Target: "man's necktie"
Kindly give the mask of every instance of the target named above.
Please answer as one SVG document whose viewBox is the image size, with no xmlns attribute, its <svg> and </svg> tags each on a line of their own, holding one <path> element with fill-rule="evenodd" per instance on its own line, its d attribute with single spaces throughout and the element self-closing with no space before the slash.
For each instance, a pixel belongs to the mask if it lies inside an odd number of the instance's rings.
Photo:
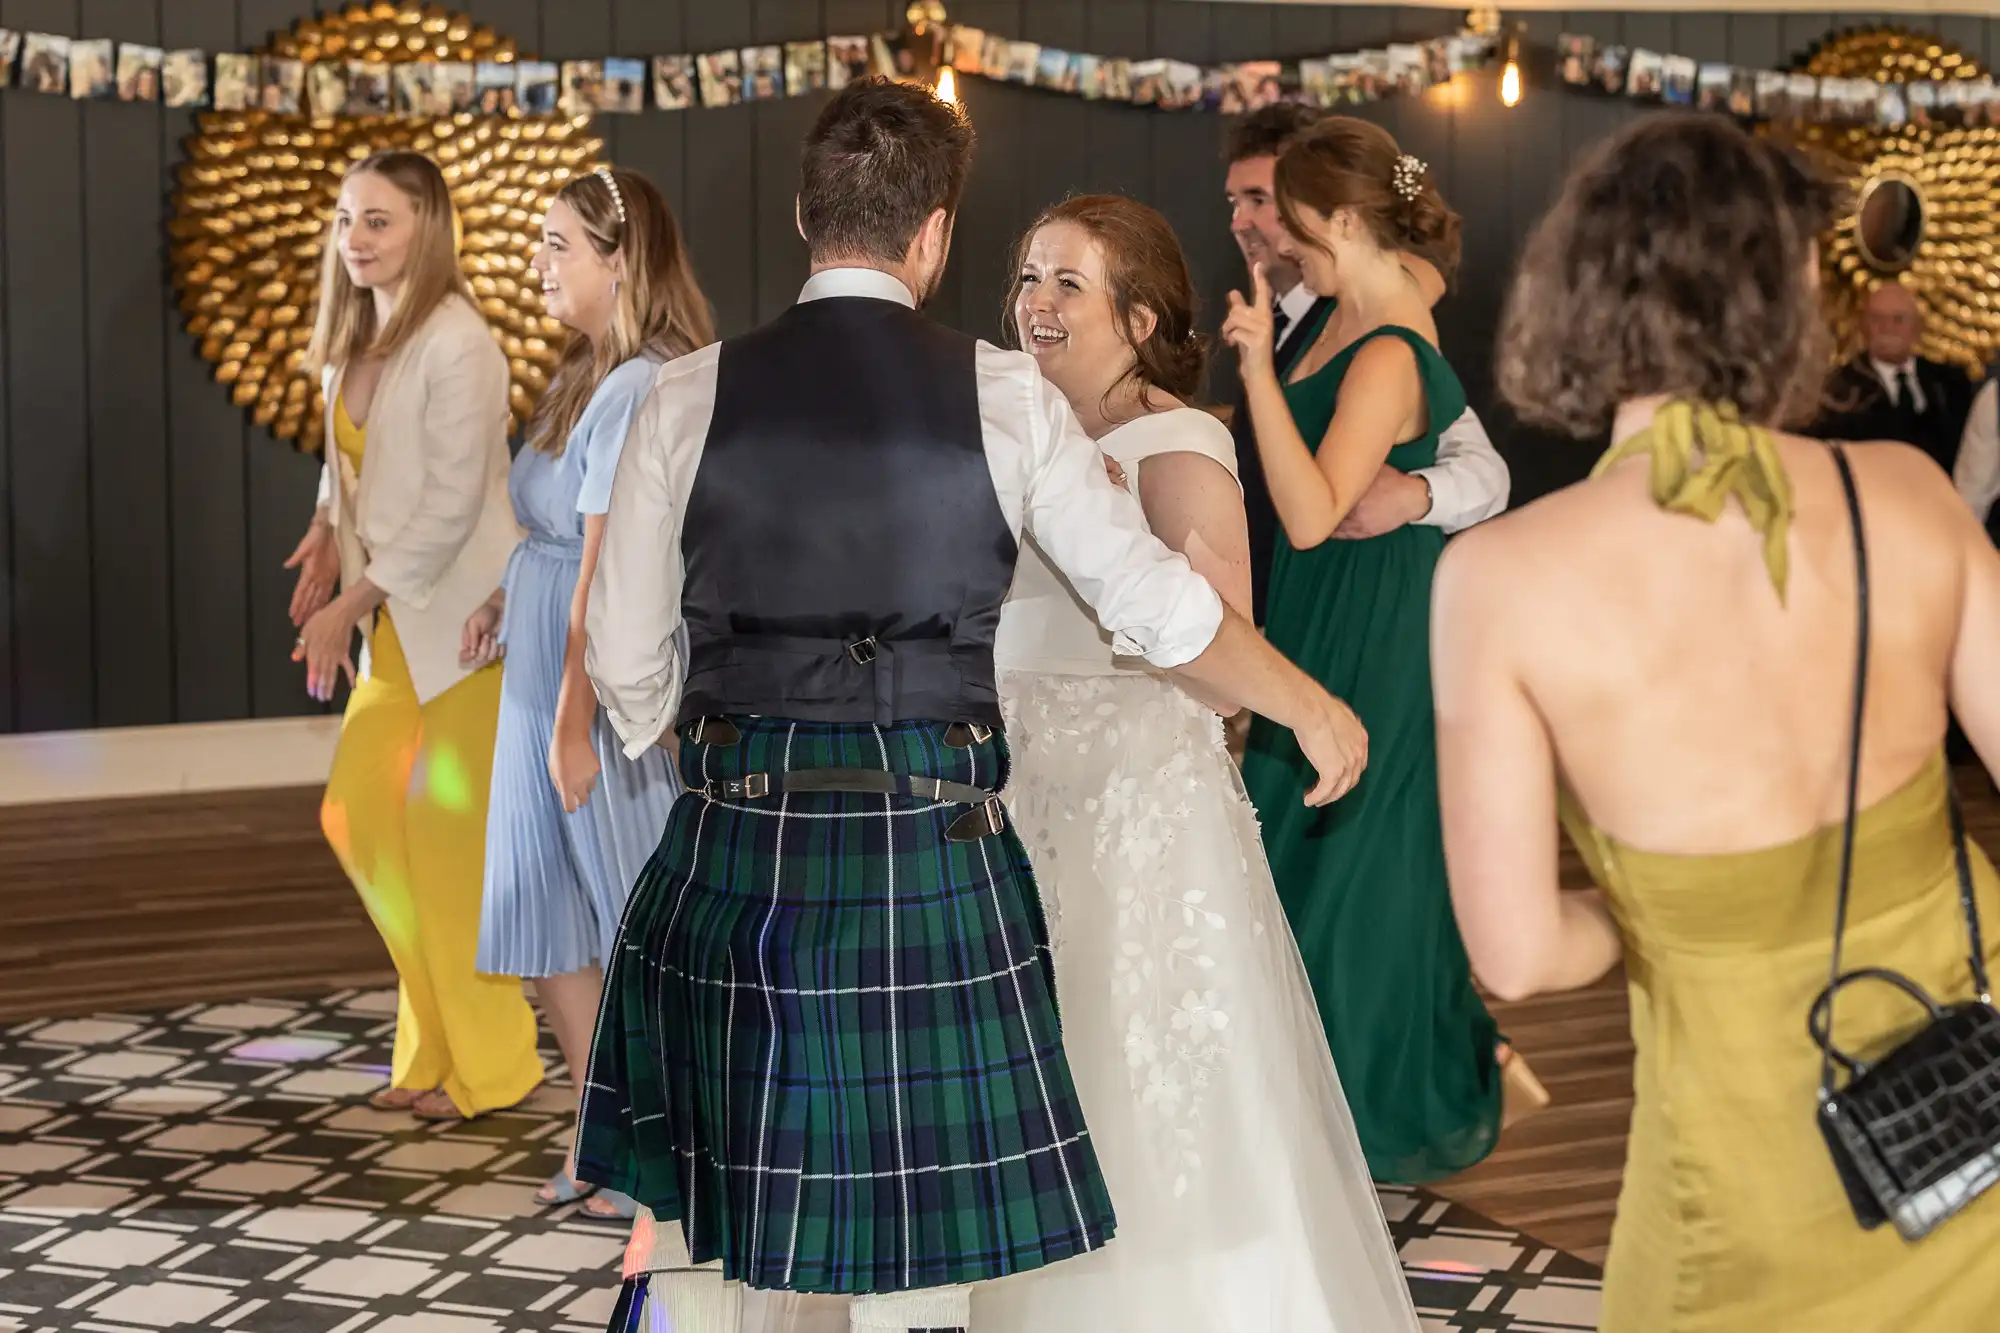
<svg viewBox="0 0 2000 1333">
<path fill-rule="evenodd" d="M 1291 320 L 1287 312 L 1281 308 L 1275 308 L 1273 314 L 1273 346 L 1274 350 L 1283 343 L 1285 332 Z"/>
<path fill-rule="evenodd" d="M 1914 417 L 1922 414 L 1913 367 L 1907 365 L 1898 371 L 1898 407 Z"/>
</svg>

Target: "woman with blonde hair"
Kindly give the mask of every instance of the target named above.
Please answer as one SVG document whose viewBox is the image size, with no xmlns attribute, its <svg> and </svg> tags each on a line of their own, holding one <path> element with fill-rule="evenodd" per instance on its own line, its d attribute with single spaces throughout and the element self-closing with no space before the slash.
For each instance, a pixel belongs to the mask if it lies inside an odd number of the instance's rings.
<svg viewBox="0 0 2000 1333">
<path fill-rule="evenodd" d="M 566 184 L 548 210 L 534 264 L 547 310 L 572 332 L 511 472 L 510 491 L 517 520 L 528 531 L 497 591 L 465 624 L 463 651 L 470 667 L 507 655 L 488 820 L 479 970 L 532 979 L 574 1083 L 585 1077 L 604 975 L 627 896 L 661 835 L 680 784 L 661 748 L 627 760 L 583 673 L 583 618 L 619 456 L 633 414 L 651 390 L 659 365 L 713 341 L 709 307 L 694 279 L 674 215 L 655 187 L 637 173 L 601 167 Z M 589 1196 L 567 1167 L 543 1186 L 540 1201 L 551 1206 Z M 586 1203 L 593 1216 L 631 1215 L 632 1204 L 621 1196 Z M 586 804 L 601 771 L 605 791 Z"/>
<path fill-rule="evenodd" d="M 315 519 L 287 566 L 300 570 L 291 608 L 311 695 L 329 700 L 341 675 L 354 682 L 322 807 L 322 828 L 384 938 L 401 980 L 391 1086 L 372 1099 L 377 1109 L 407 1109 L 423 1119 L 453 1120 L 516 1104 L 542 1080 L 534 1016 L 513 978 L 481 976 L 476 969 L 487 799 L 500 693 L 500 668 L 460 660 L 462 626 L 497 585 L 519 538 L 507 502 L 508 369 L 457 265 L 457 217 L 440 168 L 421 154 L 398 151 L 374 154 L 349 169 L 341 189 L 323 263 L 318 315 L 307 363 L 321 373 L 330 442 Z M 358 628 L 366 644 L 358 673 L 349 652 Z"/>
</svg>

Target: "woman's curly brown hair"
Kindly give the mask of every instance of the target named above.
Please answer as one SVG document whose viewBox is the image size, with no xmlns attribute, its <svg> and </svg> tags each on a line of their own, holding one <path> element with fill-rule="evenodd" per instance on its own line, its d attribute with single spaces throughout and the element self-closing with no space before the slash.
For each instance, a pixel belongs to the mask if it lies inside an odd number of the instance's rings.
<svg viewBox="0 0 2000 1333">
<path fill-rule="evenodd" d="M 1572 174 L 1528 243 L 1501 322 L 1498 390 L 1523 420 L 1584 439 L 1604 432 L 1623 401 L 1660 394 L 1734 404 L 1746 421 L 1773 424 L 1811 413 L 1827 368 L 1828 335 L 1813 274 L 1817 243 L 1839 202 L 1835 188 L 1803 158 L 1716 115 L 1656 112 L 1602 143 Z"/>
</svg>

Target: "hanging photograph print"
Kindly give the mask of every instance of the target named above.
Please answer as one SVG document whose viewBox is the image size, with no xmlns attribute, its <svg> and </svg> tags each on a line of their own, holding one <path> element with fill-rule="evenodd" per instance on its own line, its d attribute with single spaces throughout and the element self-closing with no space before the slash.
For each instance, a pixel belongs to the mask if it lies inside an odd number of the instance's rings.
<svg viewBox="0 0 2000 1333">
<path fill-rule="evenodd" d="M 559 107 L 563 114 L 573 116 L 590 114 L 596 108 L 603 79 L 603 62 L 599 60 L 573 60 L 561 62 L 561 93 Z"/>
<path fill-rule="evenodd" d="M 867 76 L 870 58 L 868 39 L 864 36 L 836 36 L 827 38 L 828 66 L 828 87 L 836 90 Z"/>
<path fill-rule="evenodd" d="M 12 84 L 16 72 L 22 41 L 22 34 L 15 30 L 0 28 L 0 86 L 8 86 Z"/>
<path fill-rule="evenodd" d="M 312 64 L 308 71 L 306 98 L 309 113 L 315 118 L 345 115 L 349 99 L 348 72 L 345 62 L 321 61 Z"/>
<path fill-rule="evenodd" d="M 113 61 L 113 41 L 106 39 L 74 41 L 70 43 L 69 91 L 72 98 L 80 100 L 110 97 L 116 89 Z"/>
<path fill-rule="evenodd" d="M 120 100 L 130 102 L 151 102 L 159 100 L 161 72 L 164 52 L 161 48 L 122 43 L 119 48 L 116 78 L 117 94 Z"/>
<path fill-rule="evenodd" d="M 635 114 L 645 110 L 647 75 L 646 62 L 636 58 L 608 58 L 602 62 L 603 75 L 596 106 L 599 111 L 615 114 Z"/>
<path fill-rule="evenodd" d="M 823 41 L 789 42 L 785 48 L 785 84 L 790 95 L 799 96 L 824 89 L 827 85 L 827 47 Z"/>
<path fill-rule="evenodd" d="M 519 110 L 526 115 L 547 115 L 555 112 L 559 98 L 559 79 L 558 68 L 553 62 L 535 61 L 519 62 L 517 90 Z"/>
<path fill-rule="evenodd" d="M 303 103 L 304 71 L 303 63 L 295 59 L 265 57 L 261 65 L 260 99 L 263 110 L 271 114 L 296 115 L 301 111 Z"/>
<path fill-rule="evenodd" d="M 741 53 L 742 91 L 743 100 L 775 100 L 785 96 L 784 75 L 784 52 L 781 46 L 767 45 L 744 48 Z"/>
<path fill-rule="evenodd" d="M 390 68 L 387 64 L 359 61 L 347 61 L 347 115 L 358 117 L 387 116 L 392 110 L 392 93 L 390 85 Z"/>
<path fill-rule="evenodd" d="M 433 83 L 434 104 L 442 108 L 441 114 L 454 115 L 474 110 L 476 98 L 475 69 L 469 62 L 441 62 L 436 65 Z"/>
<path fill-rule="evenodd" d="M 697 99 L 696 76 L 693 56 L 688 55 L 654 56 L 653 63 L 654 104 L 664 110 L 679 110 L 692 107 Z"/>
<path fill-rule="evenodd" d="M 497 62 L 480 62 L 475 67 L 475 103 L 481 115 L 505 115 L 513 113 L 518 107 L 516 65 Z"/>
<path fill-rule="evenodd" d="M 706 53 L 698 57 L 697 67 L 703 107 L 718 108 L 736 105 L 742 101 L 742 76 L 739 51 L 734 50 Z"/>
</svg>

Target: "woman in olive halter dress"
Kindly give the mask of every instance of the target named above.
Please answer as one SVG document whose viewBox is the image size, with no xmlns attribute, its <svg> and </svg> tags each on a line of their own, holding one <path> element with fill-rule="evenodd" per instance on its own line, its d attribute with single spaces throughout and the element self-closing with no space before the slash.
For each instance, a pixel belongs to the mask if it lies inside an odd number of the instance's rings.
<svg viewBox="0 0 2000 1333">
<path fill-rule="evenodd" d="M 1830 198 L 1800 164 L 1721 117 L 1663 114 L 1614 135 L 1576 172 L 1526 250 L 1503 330 L 1499 386 L 1523 418 L 1586 439 L 1609 429 L 1614 443 L 1590 479 L 1466 535 L 1441 562 L 1433 611 L 1439 748 L 1446 841 L 1457 913 L 1479 978 L 1509 999 L 1586 985 L 1625 960 L 1636 1062 L 1628 1160 L 1607 1262 L 1601 1333 L 1963 1333 L 2000 1319 L 2000 1190 L 1990 1191 L 1918 1244 L 1858 1225 L 1816 1122 L 1821 1053 L 1807 1033 L 1807 1012 L 1829 976 L 1851 744 L 1857 593 L 1852 528 L 1835 465 L 1823 444 L 1770 429 L 1822 369 L 1816 240 L 1831 219 Z M 1852 884 L 1842 963 L 1900 971 L 1947 1005 L 1973 997 L 1941 756 L 1949 704 L 1991 769 L 2000 748 L 2000 559 L 1937 465 L 1901 444 L 1847 446 L 1863 517 L 1872 597 Z M 1836 1018 L 1840 1045 L 1872 1060 L 1909 1034 L 1922 1012 L 1889 985 L 1843 989 Z M 1975 847 L 1970 878 L 1989 942 L 2000 938 L 2000 881 Z M 1558 813 L 1601 890 L 1558 891 Z"/>
<path fill-rule="evenodd" d="M 1379 1182 L 1418 1183 L 1451 1174 L 1482 1160 L 1497 1139 L 1503 1107 L 1497 1030 L 1478 994 L 1451 911 L 1438 814 L 1427 620 L 1432 576 L 1445 540 L 1437 527 L 1406 526 L 1367 540 L 1329 540 L 1342 519 L 1385 464 L 1407 472 L 1434 464 L 1438 437 L 1467 407 L 1463 388 L 1437 347 L 1429 303 L 1396 252 L 1419 254 L 1447 273 L 1456 265 L 1458 223 L 1417 162 L 1376 125 L 1329 116 L 1291 142 L 1275 168 L 1278 205 L 1309 288 L 1339 301 L 1324 330 L 1281 388 L 1271 367 L 1269 293 L 1259 267 L 1251 303 L 1237 298 L 1223 333 L 1238 347 L 1258 448 L 1287 541 L 1275 553 L 1264 629 L 1274 645 L 1353 706 L 1370 732 L 1369 769 L 1354 791 L 1334 808 L 1308 811 L 1299 800 L 1311 777 L 1296 746 L 1280 728 L 1253 722 L 1243 765 L 1279 893 L 1304 958 L 1371 1173 Z"/>
</svg>

